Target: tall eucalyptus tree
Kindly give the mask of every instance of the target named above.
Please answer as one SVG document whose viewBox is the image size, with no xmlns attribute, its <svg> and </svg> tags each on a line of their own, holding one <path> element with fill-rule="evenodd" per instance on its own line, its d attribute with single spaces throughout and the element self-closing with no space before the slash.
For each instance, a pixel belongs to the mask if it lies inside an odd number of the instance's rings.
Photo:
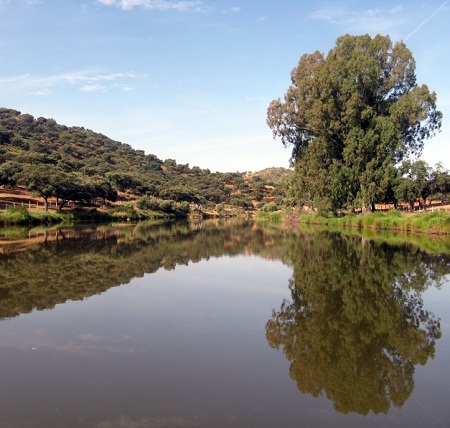
<svg viewBox="0 0 450 428">
<path fill-rule="evenodd" d="M 295 167 L 295 172 L 292 189 L 295 201 L 302 205 L 308 200 L 321 211 L 336 211 L 342 208 L 374 208 L 374 204 L 385 199 L 396 173 L 396 166 L 412 155 L 420 155 L 425 140 L 433 135 L 441 127 L 442 113 L 436 109 L 436 94 L 430 91 L 426 85 L 419 86 L 416 81 L 415 61 L 411 52 L 403 42 L 392 43 L 390 36 L 354 36 L 346 35 L 337 39 L 335 46 L 326 56 L 318 51 L 303 55 L 291 74 L 292 82 L 282 100 L 278 99 L 271 102 L 267 114 L 267 122 L 273 132 L 274 139 L 278 137 L 285 146 L 292 145 L 292 161 Z"/>
</svg>

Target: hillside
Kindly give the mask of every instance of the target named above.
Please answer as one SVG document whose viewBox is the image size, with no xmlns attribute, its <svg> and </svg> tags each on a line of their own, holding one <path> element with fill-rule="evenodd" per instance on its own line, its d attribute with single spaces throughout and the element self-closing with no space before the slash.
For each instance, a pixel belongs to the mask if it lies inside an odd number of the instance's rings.
<svg viewBox="0 0 450 428">
<path fill-rule="evenodd" d="M 21 186 L 30 192 L 44 199 L 59 198 L 62 208 L 70 200 L 86 206 L 98 197 L 105 203 L 120 200 L 142 201 L 143 196 L 162 207 L 162 201 L 169 201 L 173 204 L 190 203 L 207 210 L 214 210 L 219 206 L 231 206 L 246 210 L 260 208 L 270 203 L 272 209 L 280 204 L 284 196 L 283 181 L 291 171 L 281 168 L 272 168 L 256 173 L 218 173 L 187 164 L 179 164 L 173 159 L 160 160 L 156 155 L 133 149 L 130 145 L 113 140 L 102 134 L 80 127 L 69 127 L 58 124 L 55 120 L 37 117 L 11 109 L 0 108 L 0 185 L 7 187 Z"/>
<path fill-rule="evenodd" d="M 271 183 L 275 185 L 282 184 L 286 179 L 290 175 L 287 169 L 280 167 L 273 167 L 271 168 L 267 168 L 260 171 L 254 172 L 249 172 L 245 173 L 245 177 L 250 179 L 258 177 L 260 179 L 267 182 Z"/>
</svg>

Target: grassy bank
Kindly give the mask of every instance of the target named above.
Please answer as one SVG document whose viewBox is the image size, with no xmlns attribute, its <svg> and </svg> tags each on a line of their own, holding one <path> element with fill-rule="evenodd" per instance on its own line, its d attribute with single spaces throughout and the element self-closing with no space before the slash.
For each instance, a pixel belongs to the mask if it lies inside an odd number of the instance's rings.
<svg viewBox="0 0 450 428">
<path fill-rule="evenodd" d="M 270 212 L 262 212 L 262 211 L 258 213 L 257 218 L 259 220 L 272 223 L 278 223 L 282 221 L 285 216 L 285 215 L 282 211 Z"/>
<path fill-rule="evenodd" d="M 97 222 L 120 221 L 133 221 L 153 219 L 162 219 L 173 218 L 176 216 L 160 212 L 144 210 L 137 210 L 130 206 L 126 206 L 108 211 L 102 211 L 95 209 L 77 209 L 69 211 L 29 211 L 25 206 L 16 206 L 0 212 L 0 226 L 15 225 L 66 224 L 70 224 L 81 221 L 93 221 Z"/>
<path fill-rule="evenodd" d="M 383 230 L 399 232 L 407 232 L 433 234 L 450 235 L 450 213 L 444 211 L 409 213 L 404 213 L 397 211 L 391 211 L 387 212 L 379 212 L 354 215 L 347 215 L 340 217 L 324 217 L 316 214 L 298 213 L 291 214 L 287 213 L 265 213 L 257 218 L 262 220 L 271 221 L 275 221 L 288 220 L 292 227 L 299 224 L 308 225 L 318 225 L 331 228 L 335 228 Z"/>
<path fill-rule="evenodd" d="M 333 232 L 338 232 L 347 236 L 356 236 L 393 245 L 412 245 L 426 252 L 436 254 L 450 254 L 450 213 L 442 212 L 417 213 L 409 214 L 391 211 L 386 213 L 379 212 L 360 215 L 352 215 L 336 218 L 331 218 L 310 214 L 288 213 L 275 213 L 276 215 L 266 214 L 257 218 L 268 223 L 282 223 L 291 230 L 298 232 L 318 232 L 322 231 Z"/>
<path fill-rule="evenodd" d="M 0 212 L 0 224 L 7 225 L 30 225 L 41 224 L 64 223 L 69 223 L 73 222 L 73 217 L 72 213 L 67 213 L 51 211 L 35 211 L 31 212 L 23 206 L 16 206 Z"/>
<path fill-rule="evenodd" d="M 444 211 L 409 213 L 404 213 L 397 211 L 391 211 L 387 212 L 379 212 L 356 215 L 348 215 L 341 217 L 324 217 L 313 214 L 300 214 L 297 221 L 302 224 L 311 224 L 340 227 L 341 228 L 351 228 L 381 230 L 433 234 L 441 234 L 446 235 L 450 234 L 450 214 Z"/>
</svg>

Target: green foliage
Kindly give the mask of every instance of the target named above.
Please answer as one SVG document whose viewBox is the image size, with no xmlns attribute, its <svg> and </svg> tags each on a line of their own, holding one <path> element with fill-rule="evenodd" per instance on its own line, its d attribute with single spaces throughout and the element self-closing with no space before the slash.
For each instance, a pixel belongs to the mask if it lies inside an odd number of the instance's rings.
<svg viewBox="0 0 450 428">
<path fill-rule="evenodd" d="M 68 127 L 58 124 L 52 119 L 38 118 L 12 110 L 0 108 L 0 185 L 14 186 L 19 183 L 45 199 L 59 197 L 62 209 L 69 200 L 88 206 L 94 198 L 101 198 L 104 204 L 122 199 L 135 200 L 143 196 L 155 197 L 169 201 L 168 206 L 174 201 L 178 204 L 175 208 L 163 207 L 168 212 L 186 212 L 186 203 L 192 203 L 202 207 L 212 208 L 220 203 L 241 207 L 247 203 L 250 208 L 252 199 L 265 201 L 275 197 L 281 198 L 284 192 L 278 184 L 268 187 L 268 181 L 279 184 L 279 179 L 289 172 L 283 168 L 274 168 L 259 172 L 262 176 L 257 179 L 258 187 L 254 186 L 254 178 L 258 174 L 224 173 L 212 173 L 208 170 L 177 163 L 174 159 L 161 160 L 151 153 L 147 155 L 141 150 L 134 150 L 128 145 L 112 140 L 105 136 L 81 127 Z M 233 197 L 238 191 L 243 197 Z"/>
<path fill-rule="evenodd" d="M 5 128 L 1 127 L 0 128 L 0 144 L 10 144 L 11 140 L 11 135 Z"/>
<path fill-rule="evenodd" d="M 325 217 L 314 214 L 301 214 L 298 218 L 299 223 L 304 224 L 319 225 L 349 228 L 364 228 L 394 230 L 408 232 L 450 235 L 450 213 L 443 211 L 412 213 L 404 213 L 393 210 L 388 212 L 365 213 L 360 215 L 347 215 L 339 218 L 333 217 Z"/>
<path fill-rule="evenodd" d="M 0 211 L 0 224 L 7 225 L 25 225 L 48 224 L 46 225 L 55 224 L 71 224 L 75 219 L 82 220 L 102 220 L 100 216 L 92 216 L 74 215 L 74 213 L 51 212 L 47 211 L 33 211 L 29 212 L 26 207 L 17 204 L 15 207 L 11 207 L 4 211 Z"/>
<path fill-rule="evenodd" d="M 20 178 L 20 174 L 22 171 L 22 165 L 17 162 L 13 161 L 6 161 L 0 165 L 0 185 L 9 186 L 15 186 Z"/>
<path fill-rule="evenodd" d="M 57 171 L 56 168 L 43 165 L 31 165 L 20 178 L 20 184 L 25 184 L 29 190 L 30 190 L 40 197 L 44 198 L 46 211 L 48 208 L 48 198 L 56 194 Z"/>
<path fill-rule="evenodd" d="M 261 209 L 262 212 L 273 212 L 278 210 L 278 207 L 276 203 L 272 201 L 262 206 Z"/>
<path fill-rule="evenodd" d="M 266 222 L 276 223 L 280 223 L 282 221 L 283 217 L 283 216 L 282 212 L 278 211 L 274 212 L 275 211 L 262 211 L 257 215 L 258 220 Z"/>
<path fill-rule="evenodd" d="M 10 207 L 4 212 L 0 212 L 0 222 L 7 224 L 28 224 L 32 223 L 32 219 L 26 207 L 20 205 L 16 206 Z"/>
<path fill-rule="evenodd" d="M 450 199 L 450 175 L 449 171 L 445 169 L 441 163 L 438 163 L 432 171 L 431 171 L 429 179 L 429 183 L 431 194 L 429 199 L 434 200 L 438 200 L 442 202 Z"/>
<path fill-rule="evenodd" d="M 190 203 L 186 201 L 180 202 L 153 197 L 141 197 L 136 203 L 136 207 L 141 210 L 159 212 L 173 215 L 177 217 L 187 217 L 190 211 Z"/>
<path fill-rule="evenodd" d="M 411 249 L 402 243 L 395 246 L 356 237 L 342 238 L 339 234 L 323 232 L 314 234 L 303 233 L 301 238 L 291 237 L 289 244 L 289 259 L 293 267 L 293 275 L 290 283 L 291 299 L 283 301 L 279 309 L 273 311 L 271 319 L 266 323 L 266 337 L 271 347 L 282 350 L 290 364 L 289 373 L 300 391 L 314 396 L 325 395 L 332 401 L 336 410 L 345 414 L 355 412 L 364 415 L 370 413 L 387 413 L 392 406 L 401 407 L 411 395 L 414 387 L 414 366 L 425 363 L 434 356 L 436 342 L 441 336 L 440 320 L 424 307 L 422 292 L 432 285 L 440 287 L 449 271 L 448 256 L 441 255 L 433 257 L 421 251 Z"/>
<path fill-rule="evenodd" d="M 46 211 L 37 211 L 29 214 L 33 217 L 33 224 L 45 224 L 47 225 L 63 223 L 70 223 L 73 219 L 72 215 L 68 216 L 58 212 L 58 213 Z"/>
<path fill-rule="evenodd" d="M 230 204 L 234 206 L 242 208 L 247 210 L 253 208 L 253 205 L 250 196 L 244 195 L 246 194 L 235 194 L 230 197 Z"/>
<path fill-rule="evenodd" d="M 425 86 L 418 86 L 415 77 L 415 64 L 413 56 L 403 43 L 392 43 L 388 36 L 345 36 L 338 38 L 334 47 L 327 56 L 319 52 L 303 55 L 291 75 L 292 83 L 284 97 L 284 101 L 274 99 L 268 109 L 267 122 L 273 132 L 274 137 L 279 137 L 285 146 L 292 145 L 292 161 L 295 167 L 295 176 L 290 197 L 300 205 L 312 206 L 322 213 L 336 213 L 342 209 L 374 209 L 375 203 L 392 199 L 397 165 L 409 156 L 420 154 L 425 139 L 431 137 L 440 128 L 442 115 L 436 108 L 436 95 Z"/>
<path fill-rule="evenodd" d="M 136 205 L 139 209 L 143 210 L 160 211 L 166 213 L 174 213 L 176 204 L 174 200 L 167 200 L 159 198 L 153 197 L 142 197 L 137 201 Z"/>
</svg>

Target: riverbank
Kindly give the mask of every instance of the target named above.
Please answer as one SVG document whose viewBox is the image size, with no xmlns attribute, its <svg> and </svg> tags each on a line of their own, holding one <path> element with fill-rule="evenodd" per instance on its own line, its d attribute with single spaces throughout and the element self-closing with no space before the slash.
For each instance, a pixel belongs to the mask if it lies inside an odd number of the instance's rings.
<svg viewBox="0 0 450 428">
<path fill-rule="evenodd" d="M 413 213 L 405 213 L 393 210 L 386 212 L 378 212 L 353 215 L 347 215 L 340 217 L 326 217 L 315 214 L 293 212 L 287 213 L 275 212 L 277 213 L 266 213 L 258 217 L 262 220 L 275 222 L 279 222 L 283 221 L 291 227 L 295 227 L 299 225 L 316 225 L 334 228 L 341 228 L 381 230 L 400 232 L 423 233 L 427 234 L 450 235 L 450 213 L 445 211 L 425 211 Z"/>
<path fill-rule="evenodd" d="M 155 219 L 167 219 L 176 218 L 176 215 L 153 211 L 136 210 L 132 207 L 125 206 L 111 210 L 100 210 L 95 208 L 89 209 L 74 209 L 69 211 L 47 210 L 29 210 L 23 206 L 16 206 L 0 212 L 0 226 L 17 225 L 71 224 L 82 221 L 108 222 L 121 221 L 135 221 Z"/>
</svg>

